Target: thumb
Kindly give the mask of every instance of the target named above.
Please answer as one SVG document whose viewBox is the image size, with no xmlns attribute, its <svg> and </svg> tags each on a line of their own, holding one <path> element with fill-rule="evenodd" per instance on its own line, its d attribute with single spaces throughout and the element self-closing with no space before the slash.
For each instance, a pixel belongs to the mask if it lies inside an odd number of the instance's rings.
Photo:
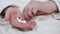
<svg viewBox="0 0 60 34">
<path fill-rule="evenodd" d="M 8 21 L 10 20 L 10 11 L 6 11 L 5 16 L 5 20 Z"/>
</svg>

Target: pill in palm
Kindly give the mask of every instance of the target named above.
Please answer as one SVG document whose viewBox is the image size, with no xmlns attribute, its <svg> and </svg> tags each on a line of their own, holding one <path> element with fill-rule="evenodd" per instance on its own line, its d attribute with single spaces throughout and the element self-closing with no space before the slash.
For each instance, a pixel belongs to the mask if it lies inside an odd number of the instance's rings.
<svg viewBox="0 0 60 34">
<path fill-rule="evenodd" d="M 21 23 L 26 23 L 26 21 L 25 20 L 21 18 L 17 18 L 18 22 Z"/>
</svg>

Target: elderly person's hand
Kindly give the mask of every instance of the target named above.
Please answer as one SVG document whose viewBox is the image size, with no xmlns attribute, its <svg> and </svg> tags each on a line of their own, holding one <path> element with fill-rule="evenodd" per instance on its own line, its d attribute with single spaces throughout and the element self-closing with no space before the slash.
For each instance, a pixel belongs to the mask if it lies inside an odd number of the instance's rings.
<svg viewBox="0 0 60 34">
<path fill-rule="evenodd" d="M 35 21 L 26 21 L 26 23 L 21 22 L 21 23 L 16 19 L 12 19 L 11 24 L 13 27 L 20 29 L 20 30 L 25 31 L 33 29 L 36 25 Z"/>
<path fill-rule="evenodd" d="M 17 19 L 18 17 L 19 19 L 19 17 L 23 19 L 22 21 L 25 20 L 24 17 L 23 13 L 17 8 L 15 7 L 10 7 L 6 10 L 5 15 L 5 20 L 10 22 L 10 24 L 14 27 L 20 28 L 24 30 L 26 30 L 33 29 L 36 25 L 37 24 L 33 21 L 26 21 L 26 25 L 25 23 L 20 23 Z"/>
<path fill-rule="evenodd" d="M 52 1 L 41 2 L 39 1 L 31 1 L 25 8 L 23 12 L 24 14 L 24 18 L 25 16 L 26 20 L 31 20 L 31 18 L 37 15 L 45 14 L 49 14 L 57 10 L 56 4 Z"/>
<path fill-rule="evenodd" d="M 14 27 L 21 29 L 22 31 L 25 31 L 25 30 L 30 30 L 30 29 L 33 29 L 36 25 L 35 21 L 27 21 L 21 17 L 21 14 L 22 14 L 21 12 L 19 13 L 20 14 L 20 16 L 18 17 L 13 14 L 12 15 L 10 20 L 10 23 Z M 19 18 L 17 19 L 17 18 Z M 25 21 L 23 22 L 23 21 Z M 18 15 L 18 14 L 17 14 Z M 17 17 L 17 18 L 16 17 Z M 22 19 L 21 19 L 22 18 Z M 20 20 L 19 19 L 20 19 Z M 25 23 L 24 23 L 25 22 Z"/>
</svg>

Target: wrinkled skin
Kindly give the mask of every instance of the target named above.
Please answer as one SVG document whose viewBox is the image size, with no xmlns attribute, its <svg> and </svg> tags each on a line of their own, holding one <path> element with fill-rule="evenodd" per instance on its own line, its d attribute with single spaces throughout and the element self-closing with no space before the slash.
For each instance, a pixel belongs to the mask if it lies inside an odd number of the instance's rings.
<svg viewBox="0 0 60 34">
<path fill-rule="evenodd" d="M 23 12 L 22 14 L 18 8 L 13 8 L 11 7 L 7 9 L 5 16 L 5 20 L 10 22 L 10 23 L 12 26 L 24 29 L 31 29 L 35 27 L 36 26 L 36 22 L 32 21 L 30 21 L 32 17 L 33 19 L 34 15 L 35 17 L 37 13 L 37 15 L 40 14 L 49 13 L 47 14 L 51 13 L 52 13 L 52 12 L 57 10 L 56 7 L 55 3 L 51 1 L 45 2 L 33 1 L 31 2 L 24 8 Z M 27 24 L 20 23 L 17 21 L 17 17 L 20 17 L 26 20 L 27 22 Z"/>
<path fill-rule="evenodd" d="M 31 1 L 25 8 L 23 12 L 24 14 L 24 18 L 25 16 L 26 20 L 32 20 L 30 19 L 37 15 L 45 14 L 49 14 L 52 13 L 57 10 L 56 4 L 52 1 L 43 2 L 37 1 Z"/>
<path fill-rule="evenodd" d="M 35 21 L 27 21 L 27 24 L 21 23 L 20 24 L 17 20 L 17 17 L 20 17 L 24 19 L 23 12 L 22 14 L 18 8 L 13 8 L 11 7 L 7 9 L 5 17 L 5 20 L 10 22 L 10 24 L 14 27 L 16 27 L 24 29 L 31 29 L 35 27 L 36 25 Z"/>
</svg>

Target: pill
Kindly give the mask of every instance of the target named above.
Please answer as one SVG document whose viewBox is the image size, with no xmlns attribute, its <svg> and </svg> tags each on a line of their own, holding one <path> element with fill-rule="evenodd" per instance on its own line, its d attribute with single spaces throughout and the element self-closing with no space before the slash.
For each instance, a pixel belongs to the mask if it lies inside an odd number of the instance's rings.
<svg viewBox="0 0 60 34">
<path fill-rule="evenodd" d="M 21 23 L 26 23 L 26 20 L 23 19 L 19 17 L 18 19 L 17 17 L 18 22 Z"/>
</svg>

